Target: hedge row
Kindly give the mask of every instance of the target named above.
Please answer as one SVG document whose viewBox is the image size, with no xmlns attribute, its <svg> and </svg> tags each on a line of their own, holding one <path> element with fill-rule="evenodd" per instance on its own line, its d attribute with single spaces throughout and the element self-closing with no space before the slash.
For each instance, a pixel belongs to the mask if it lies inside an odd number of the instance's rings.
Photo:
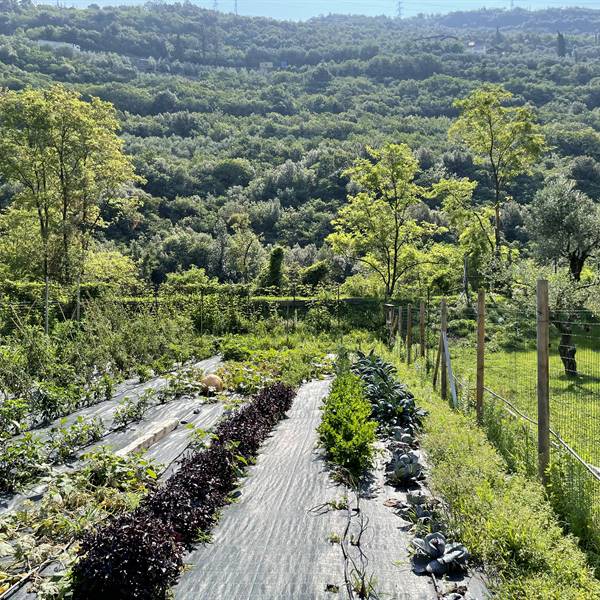
<svg viewBox="0 0 600 600">
<path fill-rule="evenodd" d="M 273 427 L 291 407 L 294 395 L 293 389 L 281 383 L 277 383 L 262 390 L 247 404 L 217 426 L 214 439 L 209 448 L 196 452 L 183 461 L 180 470 L 155 492 L 146 498 L 137 510 L 113 520 L 100 529 L 89 533 L 83 538 L 72 575 L 74 600 L 99 600 L 109 597 L 115 600 L 161 600 L 177 579 L 183 566 L 183 555 L 201 535 L 214 525 L 218 512 L 228 501 L 229 494 L 235 487 L 241 464 L 254 456 Z"/>
<path fill-rule="evenodd" d="M 577 539 L 564 533 L 541 484 L 518 474 L 507 474 L 506 464 L 471 417 L 448 409 L 447 403 L 438 400 L 430 384 L 419 379 L 410 368 L 399 364 L 401 377 L 411 386 L 431 415 L 425 422 L 425 435 L 422 439 L 422 447 L 427 453 L 430 464 L 430 480 L 433 490 L 447 502 L 449 508 L 450 528 L 469 548 L 473 555 L 488 567 L 494 596 L 506 600 L 583 600 L 600 599 L 600 582 L 595 578 L 583 552 L 577 546 Z"/>
</svg>

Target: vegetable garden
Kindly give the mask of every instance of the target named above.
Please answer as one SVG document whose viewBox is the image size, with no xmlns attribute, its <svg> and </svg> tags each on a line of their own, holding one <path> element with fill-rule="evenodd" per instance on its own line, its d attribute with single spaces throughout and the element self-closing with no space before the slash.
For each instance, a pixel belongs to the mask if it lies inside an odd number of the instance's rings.
<svg viewBox="0 0 600 600">
<path fill-rule="evenodd" d="M 501 516 L 503 486 L 512 486 L 503 461 L 485 441 L 477 439 L 487 453 L 485 479 L 495 495 L 488 522 L 481 522 L 470 510 L 469 482 L 453 488 L 446 473 L 481 433 L 473 424 L 473 438 L 460 450 L 433 433 L 445 419 L 468 418 L 443 406 L 414 378 L 409 389 L 404 380 L 414 377 L 399 363 L 398 348 L 390 350 L 381 311 L 360 330 L 351 312 L 342 311 L 343 300 L 315 298 L 306 312 L 281 304 L 251 320 L 241 307 L 235 319 L 244 332 L 207 331 L 210 320 L 194 321 L 197 302 L 188 301 L 186 307 L 158 303 L 153 309 L 90 301 L 80 322 L 57 322 L 41 350 L 34 323 L 11 324 L 1 355 L 25 378 L 4 375 L 2 459 L 0 473 L 4 501 L 0 511 L 0 557 L 3 598 L 84 599 L 105 597 L 146 599 L 215 597 L 300 598 L 378 598 L 401 596 L 420 598 L 541 598 L 551 586 L 565 594 L 554 597 L 600 597 L 599 587 L 575 541 L 563 532 L 540 487 L 527 482 L 537 507 L 527 516 L 525 501 L 514 499 L 515 514 Z M 549 525 L 542 562 L 532 562 L 521 551 L 542 521 Z M 509 553 L 506 538 L 514 527 L 523 531 L 523 539 Z M 55 394 L 40 396 L 39 389 L 51 381 Z M 92 348 L 84 349 L 96 331 L 105 333 Z M 570 562 L 560 567 L 558 553 L 566 551 Z"/>
</svg>

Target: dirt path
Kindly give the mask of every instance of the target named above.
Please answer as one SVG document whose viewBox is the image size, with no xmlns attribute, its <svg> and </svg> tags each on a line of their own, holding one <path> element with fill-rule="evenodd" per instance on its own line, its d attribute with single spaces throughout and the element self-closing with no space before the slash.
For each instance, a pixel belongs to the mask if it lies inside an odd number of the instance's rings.
<svg viewBox="0 0 600 600">
<path fill-rule="evenodd" d="M 175 591 L 175 600 L 305 600 L 345 598 L 342 554 L 339 545 L 329 542 L 331 534 L 342 534 L 345 511 L 330 511 L 319 516 L 309 512 L 311 508 L 343 496 L 343 490 L 332 483 L 321 455 L 316 449 L 317 436 L 316 431 L 321 415 L 319 408 L 330 386 L 327 381 L 308 383 L 301 388 L 287 419 L 281 422 L 264 446 L 256 463 L 241 486 L 241 495 L 238 501 L 225 509 L 221 520 L 214 532 L 213 543 L 200 547 L 187 558 L 192 567 L 184 573 Z M 404 523 L 383 505 L 389 491 L 383 488 L 380 494 L 362 502 L 363 510 L 370 516 L 369 530 L 365 538 L 365 549 L 369 559 L 369 572 L 373 574 L 382 598 L 393 599 L 429 600 L 436 597 L 429 579 L 415 576 L 410 569 L 407 551 L 410 536 L 400 529 Z"/>
</svg>

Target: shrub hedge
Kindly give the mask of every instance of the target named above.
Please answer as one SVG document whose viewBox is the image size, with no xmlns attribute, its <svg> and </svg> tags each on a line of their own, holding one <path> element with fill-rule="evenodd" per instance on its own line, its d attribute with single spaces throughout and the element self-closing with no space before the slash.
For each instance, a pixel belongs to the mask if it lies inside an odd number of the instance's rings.
<svg viewBox="0 0 600 600">
<path fill-rule="evenodd" d="M 420 380 L 412 369 L 399 365 L 400 375 L 412 388 L 431 415 L 426 420 L 422 448 L 427 452 L 431 466 L 430 480 L 433 490 L 449 505 L 450 525 L 458 538 L 489 568 L 496 597 L 506 600 L 583 600 L 600 598 L 600 583 L 594 576 L 575 538 L 565 534 L 540 484 L 522 475 L 509 475 L 504 461 L 472 418 L 449 409 L 447 404 L 437 399 L 431 385 Z"/>
<path fill-rule="evenodd" d="M 366 399 L 363 385 L 359 377 L 353 374 L 347 373 L 337 377 L 333 383 L 331 391 L 324 404 L 322 421 L 318 429 L 320 441 L 326 452 L 329 460 L 355 478 L 360 477 L 368 467 L 372 460 L 376 435 L 377 423 L 370 419 L 372 410 L 370 402 Z"/>
</svg>

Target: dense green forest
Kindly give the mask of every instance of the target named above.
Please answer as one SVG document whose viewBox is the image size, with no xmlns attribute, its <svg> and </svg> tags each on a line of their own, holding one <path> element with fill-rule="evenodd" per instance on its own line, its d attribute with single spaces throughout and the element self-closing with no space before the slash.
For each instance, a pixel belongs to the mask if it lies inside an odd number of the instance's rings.
<svg viewBox="0 0 600 600">
<path fill-rule="evenodd" d="M 427 187 L 445 177 L 468 178 L 476 183 L 474 205 L 484 207 L 494 200 L 494 186 L 487 168 L 461 140 L 447 134 L 460 109 L 453 103 L 486 83 L 500 84 L 514 95 L 507 101 L 511 106 L 532 105 L 548 147 L 535 163 L 505 183 L 502 234 L 505 248 L 524 257 L 532 255 L 532 233 L 527 226 L 527 208 L 550 174 L 561 174 L 594 200 L 600 198 L 600 43 L 600 11 L 577 9 L 540 11 L 483 11 L 407 20 L 342 16 L 331 16 L 300 23 L 238 17 L 197 8 L 189 4 L 77 9 L 36 6 L 26 1 L 2 0 L 0 15 L 0 85 L 11 90 L 46 87 L 56 81 L 81 93 L 84 99 L 95 96 L 116 106 L 124 147 L 141 179 L 128 193 L 132 200 L 117 216 L 113 206 L 102 206 L 104 226 L 94 233 L 95 258 L 86 270 L 88 279 L 109 280 L 119 271 L 118 284 L 163 283 L 169 274 L 196 266 L 222 281 L 246 283 L 265 276 L 269 253 L 277 244 L 285 248 L 285 270 L 292 279 L 343 281 L 354 274 L 348 293 L 370 292 L 379 285 L 361 276 L 361 265 L 334 252 L 325 240 L 333 230 L 331 222 L 352 188 L 346 169 L 371 146 L 380 147 L 389 142 L 408 144 L 417 158 L 416 183 Z M 7 281 L 41 281 L 42 262 L 32 259 L 36 236 L 23 238 L 30 217 L 10 210 L 3 215 L 0 276 Z M 460 236 L 438 198 L 423 199 L 410 209 L 417 221 L 437 224 L 433 242 L 455 244 Z M 453 268 L 435 278 L 437 287 L 455 289 L 463 277 L 462 256 L 452 256 Z M 8 181 L 1 187 L 0 205 L 8 208 L 16 188 Z M 54 281 L 69 279 L 58 259 L 49 261 Z M 472 268 L 468 273 L 475 279 L 482 275 Z M 64 43 L 52 47 L 43 41 Z"/>
</svg>

